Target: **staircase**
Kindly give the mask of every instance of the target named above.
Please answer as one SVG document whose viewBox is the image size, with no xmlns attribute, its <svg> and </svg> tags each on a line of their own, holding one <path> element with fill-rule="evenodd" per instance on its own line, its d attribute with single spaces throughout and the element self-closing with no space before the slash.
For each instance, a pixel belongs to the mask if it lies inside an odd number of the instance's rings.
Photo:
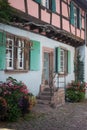
<svg viewBox="0 0 87 130">
<path fill-rule="evenodd" d="M 51 100 L 53 93 L 51 93 L 50 88 L 45 88 L 41 93 L 40 91 L 39 97 L 38 95 L 37 100 L 38 104 L 50 105 L 51 104 Z"/>
</svg>

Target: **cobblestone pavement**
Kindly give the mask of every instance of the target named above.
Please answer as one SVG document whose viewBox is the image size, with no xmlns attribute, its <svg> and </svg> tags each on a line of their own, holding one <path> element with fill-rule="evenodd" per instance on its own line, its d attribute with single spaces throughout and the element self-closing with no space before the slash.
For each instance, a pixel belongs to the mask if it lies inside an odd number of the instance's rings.
<svg viewBox="0 0 87 130">
<path fill-rule="evenodd" d="M 36 105 L 33 109 L 33 113 L 36 115 L 35 118 L 31 119 L 26 121 L 27 120 L 20 120 L 19 122 L 13 123 L 0 123 L 0 130 L 7 130 L 6 128 L 13 130 L 87 130 L 87 100 L 86 102 L 76 103 L 67 103 L 64 105 L 56 108 L 52 108 L 45 105 L 46 106 L 42 105 Z M 3 129 L 4 128 L 6 129 Z"/>
</svg>

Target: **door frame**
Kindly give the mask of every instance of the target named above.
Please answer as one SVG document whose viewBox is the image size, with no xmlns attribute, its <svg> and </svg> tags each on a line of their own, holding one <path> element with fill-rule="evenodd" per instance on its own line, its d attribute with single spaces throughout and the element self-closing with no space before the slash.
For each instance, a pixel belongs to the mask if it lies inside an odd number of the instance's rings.
<svg viewBox="0 0 87 130">
<path fill-rule="evenodd" d="M 53 69 L 54 62 L 53 64 L 54 58 L 54 49 L 47 47 L 43 47 L 42 50 L 42 84 L 46 85 L 45 84 L 44 75 L 44 54 L 45 52 L 49 54 L 50 58 L 49 61 L 50 59 L 49 64 L 49 72 L 52 68 Z M 50 78 L 50 75 L 49 76 Z"/>
</svg>

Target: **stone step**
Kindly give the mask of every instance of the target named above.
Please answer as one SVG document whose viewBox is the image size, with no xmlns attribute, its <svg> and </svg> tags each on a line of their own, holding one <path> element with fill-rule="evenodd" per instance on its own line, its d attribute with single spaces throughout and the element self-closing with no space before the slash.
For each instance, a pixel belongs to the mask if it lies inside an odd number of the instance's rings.
<svg viewBox="0 0 87 130">
<path fill-rule="evenodd" d="M 51 96 L 49 95 L 41 95 L 40 94 L 39 99 L 44 100 L 51 100 Z"/>
<path fill-rule="evenodd" d="M 49 88 L 45 88 L 44 91 L 46 91 L 50 92 L 50 90 L 54 90 L 54 88 L 51 89 L 50 86 Z"/>
<path fill-rule="evenodd" d="M 44 91 L 39 95 L 49 95 L 49 97 L 52 93 L 49 91 Z"/>
<path fill-rule="evenodd" d="M 50 101 L 46 100 L 37 99 L 37 104 L 50 105 Z"/>
</svg>

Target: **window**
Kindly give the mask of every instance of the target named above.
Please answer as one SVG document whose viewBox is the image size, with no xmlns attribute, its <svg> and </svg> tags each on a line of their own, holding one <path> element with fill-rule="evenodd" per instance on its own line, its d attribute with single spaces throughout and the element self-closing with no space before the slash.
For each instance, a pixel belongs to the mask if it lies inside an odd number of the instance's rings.
<svg viewBox="0 0 87 130">
<path fill-rule="evenodd" d="M 41 0 L 41 4 L 48 9 L 49 9 L 49 0 Z"/>
<path fill-rule="evenodd" d="M 14 44 L 13 39 L 8 38 L 6 44 L 6 69 L 13 69 L 13 55 L 14 49 L 13 48 Z"/>
<path fill-rule="evenodd" d="M 35 0 L 36 2 L 48 9 L 52 11 L 52 12 L 56 12 L 56 0 Z"/>
<path fill-rule="evenodd" d="M 24 41 L 18 40 L 18 67 L 19 69 L 23 69 L 24 67 Z"/>
<path fill-rule="evenodd" d="M 64 72 L 64 60 L 65 62 L 64 57 L 64 50 L 62 48 L 60 51 L 60 71 L 63 72 Z"/>
<path fill-rule="evenodd" d="M 81 18 L 81 12 L 79 7 L 78 9 L 77 5 L 76 7 L 72 1 L 70 4 L 70 20 L 71 24 L 80 29 L 81 29 L 81 21 L 82 23 Z"/>
<path fill-rule="evenodd" d="M 27 69 L 26 65 L 27 67 L 26 61 L 28 60 L 29 62 L 28 57 L 29 57 L 28 50 L 28 46 L 26 46 L 26 44 L 25 40 L 21 39 L 22 38 L 18 38 L 14 39 L 16 38 L 14 37 L 9 38 L 11 37 L 7 37 L 6 44 L 6 69 L 9 70 L 26 70 Z M 27 52 L 28 55 L 26 55 Z"/>
<path fill-rule="evenodd" d="M 77 9 L 74 5 L 74 24 L 77 28 L 77 19 L 78 21 L 77 14 Z"/>
<path fill-rule="evenodd" d="M 10 70 L 16 72 L 14 71 L 18 71 L 18 72 L 22 70 L 23 71 L 28 71 L 30 69 L 32 71 L 39 71 L 40 69 L 40 43 L 39 41 L 31 40 L 31 41 L 27 38 L 25 38 L 18 36 L 7 33 L 6 35 L 6 32 L 0 32 L 0 70 Z"/>
<path fill-rule="evenodd" d="M 66 50 L 63 49 L 58 47 L 57 49 L 56 47 L 55 56 L 55 71 L 59 73 L 64 74 L 64 73 L 67 74 L 65 73 L 70 73 L 71 69 L 71 55 L 70 51 Z"/>
</svg>

